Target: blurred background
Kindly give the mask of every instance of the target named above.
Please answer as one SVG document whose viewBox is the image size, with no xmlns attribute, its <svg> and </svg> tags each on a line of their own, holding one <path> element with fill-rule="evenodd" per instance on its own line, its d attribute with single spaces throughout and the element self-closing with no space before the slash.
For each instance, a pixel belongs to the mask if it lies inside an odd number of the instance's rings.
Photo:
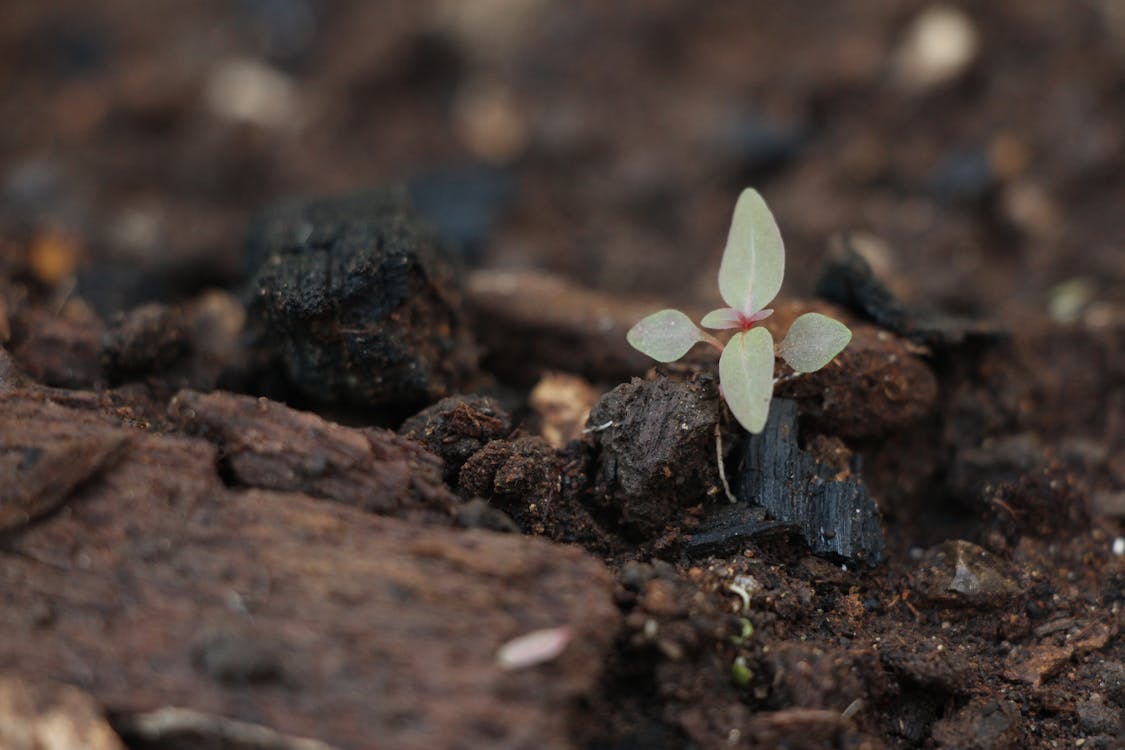
<svg viewBox="0 0 1125 750">
<path fill-rule="evenodd" d="M 481 266 L 548 269 L 611 292 L 646 294 L 677 305 L 715 303 L 714 277 L 735 197 L 744 185 L 758 186 L 777 214 L 791 257 L 785 293 L 809 295 L 829 237 L 845 229 L 863 233 L 858 245 L 878 272 L 907 298 L 961 312 L 1103 325 L 1122 315 L 1125 223 L 1125 4 L 1118 0 L 1008 0 L 952 4 L 891 0 L 786 3 L 721 0 L 198 0 L 191 2 L 119 0 L 5 0 L 0 10 L 0 237 L 7 246 L 30 249 L 34 272 L 48 283 L 76 272 L 78 292 L 103 315 L 151 299 L 170 301 L 241 279 L 240 249 L 248 220 L 274 197 L 331 193 L 387 183 L 406 183 L 419 206 Z"/>
</svg>

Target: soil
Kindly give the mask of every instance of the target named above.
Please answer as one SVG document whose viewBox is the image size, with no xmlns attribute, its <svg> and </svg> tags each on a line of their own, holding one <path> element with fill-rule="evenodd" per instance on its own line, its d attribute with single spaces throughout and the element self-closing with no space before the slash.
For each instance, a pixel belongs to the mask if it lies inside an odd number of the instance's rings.
<svg viewBox="0 0 1125 750">
<path fill-rule="evenodd" d="M 920 2 L 807 4 L 500 0 L 488 3 L 283 0 L 173 4 L 156 12 L 133 3 L 57 1 L 0 9 L 0 502 L 0 748 L 97 748 L 1040 748 L 1125 746 L 1125 97 L 1125 17 L 1113 1 L 926 5 Z M 767 325 L 776 338 L 798 314 L 815 309 L 848 323 L 854 340 L 828 368 L 796 379 L 781 364 L 770 429 L 749 440 L 721 406 L 715 351 L 699 346 L 680 363 L 656 366 L 626 345 L 623 333 L 642 315 L 670 305 L 698 314 L 718 305 L 715 277 L 735 195 L 748 184 L 765 195 L 787 240 L 787 282 Z M 955 61 L 925 57 L 924 35 L 937 33 Z"/>
</svg>

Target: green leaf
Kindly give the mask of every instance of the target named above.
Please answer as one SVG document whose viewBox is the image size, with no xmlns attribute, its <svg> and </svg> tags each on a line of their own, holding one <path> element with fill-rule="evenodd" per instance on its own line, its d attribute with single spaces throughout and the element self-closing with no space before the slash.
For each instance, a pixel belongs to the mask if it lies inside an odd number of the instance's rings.
<svg viewBox="0 0 1125 750">
<path fill-rule="evenodd" d="M 754 328 L 748 331 L 736 333 L 726 345 L 720 358 L 720 380 L 724 397 L 732 413 L 742 426 L 751 433 L 760 433 L 766 424 L 773 387 L 774 358 L 773 339 L 766 328 Z"/>
<path fill-rule="evenodd" d="M 721 263 L 718 280 L 721 296 L 728 305 L 749 315 L 761 310 L 777 295 L 782 283 L 785 262 L 784 247 L 778 226 L 761 196 L 756 190 L 746 189 L 741 194 L 736 205 L 727 243 Z"/>
<path fill-rule="evenodd" d="M 818 313 L 806 313 L 796 319 L 778 349 L 778 354 L 798 373 L 812 372 L 820 369 L 826 365 L 847 346 L 853 334 L 845 325 L 833 319 Z"/>
<path fill-rule="evenodd" d="M 731 308 L 721 308 L 712 311 L 706 314 L 701 321 L 701 325 L 706 328 L 717 330 L 740 328 L 741 324 L 741 320 L 738 311 Z"/>
<path fill-rule="evenodd" d="M 647 316 L 631 328 L 627 334 L 627 342 L 641 352 L 660 362 L 672 362 L 682 357 L 698 342 L 707 340 L 707 335 L 696 326 L 683 312 L 673 309 L 666 309 Z"/>
</svg>

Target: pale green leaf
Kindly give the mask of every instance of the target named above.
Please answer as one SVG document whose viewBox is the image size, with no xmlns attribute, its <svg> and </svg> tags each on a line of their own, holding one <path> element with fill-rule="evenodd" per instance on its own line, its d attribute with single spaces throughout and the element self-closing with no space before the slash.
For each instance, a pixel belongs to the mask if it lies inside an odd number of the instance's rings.
<svg viewBox="0 0 1125 750">
<path fill-rule="evenodd" d="M 806 373 L 818 370 L 826 365 L 847 346 L 853 334 L 845 325 L 833 319 L 818 313 L 806 313 L 796 319 L 778 349 L 778 353 L 797 373 Z"/>
<path fill-rule="evenodd" d="M 712 311 L 706 314 L 700 322 L 703 327 L 715 330 L 719 330 L 739 328 L 742 324 L 740 316 L 738 311 L 731 308 L 721 308 Z"/>
<path fill-rule="evenodd" d="M 736 205 L 727 243 L 721 263 L 718 281 L 721 296 L 728 305 L 749 315 L 761 310 L 777 295 L 782 283 L 785 262 L 783 242 L 775 220 L 760 194 L 755 190 L 748 188 L 741 193 Z"/>
<path fill-rule="evenodd" d="M 686 314 L 676 309 L 666 309 L 647 316 L 631 328 L 627 334 L 627 342 L 641 352 L 660 362 L 672 362 L 684 356 L 694 344 L 705 340 L 707 335 L 696 326 Z"/>
<path fill-rule="evenodd" d="M 767 329 L 759 327 L 735 334 L 726 345 L 720 358 L 720 379 L 723 395 L 732 413 L 742 426 L 751 433 L 759 433 L 765 428 L 773 389 L 774 353 L 772 337 Z"/>
</svg>

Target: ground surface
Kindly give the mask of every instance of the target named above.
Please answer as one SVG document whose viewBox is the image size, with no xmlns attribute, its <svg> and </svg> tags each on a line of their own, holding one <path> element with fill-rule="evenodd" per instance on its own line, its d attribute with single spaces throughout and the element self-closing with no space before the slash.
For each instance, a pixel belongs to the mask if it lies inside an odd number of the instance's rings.
<svg viewBox="0 0 1125 750">
<path fill-rule="evenodd" d="M 0 631 L 0 746 L 35 747 L 34 732 L 87 731 L 84 747 L 847 747 L 1120 747 L 1125 699 L 1125 556 L 1112 552 L 1125 520 L 1125 17 L 1112 0 L 966 5 L 976 45 L 957 71 L 916 65 L 909 40 L 927 5 L 910 2 L 796 4 L 652 2 L 199 2 L 140 12 L 136 2 L 5 4 L 0 21 Z M 642 315 L 667 303 L 702 312 L 717 304 L 714 279 L 734 197 L 748 183 L 763 191 L 786 236 L 789 269 L 774 329 L 811 307 L 847 320 L 857 336 L 832 368 L 778 390 L 798 405 L 799 443 L 825 478 L 864 487 L 882 511 L 882 562 L 816 557 L 790 527 L 738 516 L 744 535 L 714 532 L 726 505 L 711 456 L 719 410 L 710 352 L 658 371 L 624 345 L 624 330 Z M 272 199 L 396 184 L 459 250 L 434 261 L 423 230 L 363 227 L 360 241 L 334 223 L 309 234 L 331 265 L 269 266 L 270 250 L 244 241 L 256 212 Z M 830 247 L 855 249 L 908 314 L 898 317 L 830 292 L 841 265 L 819 287 L 839 304 L 814 299 Z M 376 336 L 410 388 L 372 379 L 370 349 L 320 348 L 334 336 Z M 348 275 L 402 291 L 390 311 L 353 303 Z M 502 645 L 540 630 L 549 654 L 505 668 Z M 730 473 L 743 470 L 740 435 L 722 421 Z M 369 273 L 386 256 L 415 258 L 401 276 Z M 615 424 L 583 435 L 584 413 L 613 388 L 594 412 Z M 422 404 L 457 392 L 474 393 L 413 416 Z"/>
</svg>

